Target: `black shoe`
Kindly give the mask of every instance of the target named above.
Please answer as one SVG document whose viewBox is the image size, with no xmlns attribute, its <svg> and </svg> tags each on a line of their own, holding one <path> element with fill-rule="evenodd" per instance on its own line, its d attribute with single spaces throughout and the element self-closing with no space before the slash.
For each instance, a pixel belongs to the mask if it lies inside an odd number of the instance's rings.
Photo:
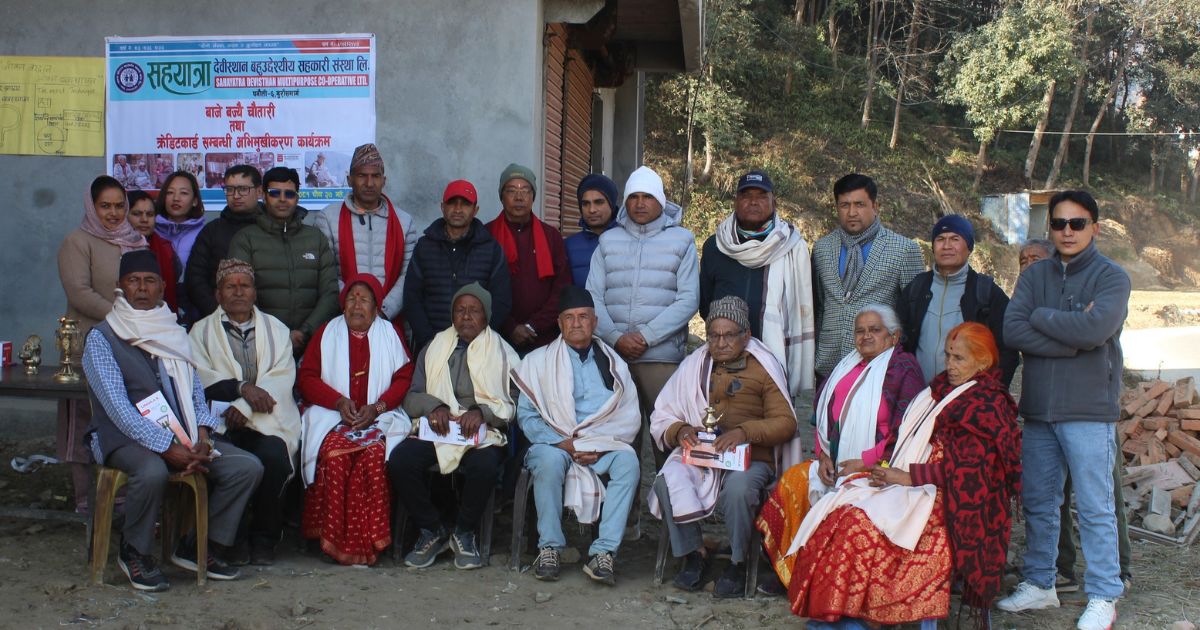
<svg viewBox="0 0 1200 630">
<path fill-rule="evenodd" d="M 477 546 L 474 532 L 455 532 L 450 539 L 450 546 L 455 555 L 454 564 L 455 568 L 461 570 L 470 570 L 482 567 L 482 558 Z"/>
<path fill-rule="evenodd" d="M 161 592 L 169 589 L 170 585 L 166 577 L 157 566 L 152 556 L 139 554 L 132 546 L 121 540 L 118 556 L 118 565 L 130 581 L 132 587 L 138 590 L 150 592 Z"/>
<path fill-rule="evenodd" d="M 542 547 L 533 565 L 534 575 L 535 579 L 546 581 L 558 581 L 560 572 L 560 554 L 559 550 L 552 547 Z"/>
<path fill-rule="evenodd" d="M 221 559 L 230 566 L 237 567 L 244 566 L 250 563 L 251 557 L 251 548 L 249 540 L 237 541 L 233 546 L 222 545 L 209 541 L 209 547 L 210 555 L 215 555 Z"/>
<path fill-rule="evenodd" d="M 590 577 L 594 581 L 611 586 L 615 585 L 615 566 L 613 554 L 609 552 L 602 552 L 593 556 L 583 568 L 584 573 Z"/>
<path fill-rule="evenodd" d="M 249 555 L 249 564 L 256 566 L 270 566 L 274 564 L 275 560 L 275 545 L 263 542 L 252 542 L 250 546 Z"/>
<path fill-rule="evenodd" d="M 196 559 L 196 541 L 189 536 L 181 540 L 176 546 L 171 558 L 172 564 L 189 571 L 198 572 L 198 565 Z M 218 557 L 214 552 L 212 541 L 209 541 L 209 550 L 206 562 L 206 573 L 208 578 L 219 580 L 234 580 L 240 576 L 239 570 Z"/>
<path fill-rule="evenodd" d="M 703 583 L 703 576 L 710 560 L 700 551 L 694 551 L 685 556 L 683 566 L 673 580 L 673 586 L 682 590 L 693 592 L 700 589 Z"/>
<path fill-rule="evenodd" d="M 714 598 L 731 598 L 744 597 L 745 593 L 746 573 L 746 567 L 745 563 L 730 563 L 716 583 L 713 594 Z"/>
<path fill-rule="evenodd" d="M 780 597 L 787 594 L 787 590 L 783 585 L 781 581 L 776 574 L 773 572 L 760 581 L 756 586 L 756 592 L 763 595 L 771 597 Z"/>
<path fill-rule="evenodd" d="M 436 560 L 437 556 L 446 550 L 449 546 L 448 537 L 440 526 L 437 532 L 422 529 L 418 540 L 413 550 L 405 556 L 405 566 L 416 568 L 425 568 L 431 566 Z"/>
</svg>

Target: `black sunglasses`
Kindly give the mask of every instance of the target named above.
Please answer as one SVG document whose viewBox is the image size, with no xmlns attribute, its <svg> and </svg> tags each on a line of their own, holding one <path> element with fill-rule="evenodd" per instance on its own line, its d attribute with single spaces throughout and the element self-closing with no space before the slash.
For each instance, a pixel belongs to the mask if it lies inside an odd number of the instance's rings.
<svg viewBox="0 0 1200 630">
<path fill-rule="evenodd" d="M 269 188 L 267 191 L 268 197 L 277 198 L 281 196 L 289 200 L 298 198 L 298 191 L 287 189 Z"/>
<path fill-rule="evenodd" d="M 1086 228 L 1090 224 L 1090 219 L 1086 218 L 1074 218 L 1070 219 L 1058 218 L 1051 218 L 1049 222 L 1050 229 L 1054 231 L 1062 231 L 1069 225 L 1073 231 L 1080 231 Z"/>
</svg>

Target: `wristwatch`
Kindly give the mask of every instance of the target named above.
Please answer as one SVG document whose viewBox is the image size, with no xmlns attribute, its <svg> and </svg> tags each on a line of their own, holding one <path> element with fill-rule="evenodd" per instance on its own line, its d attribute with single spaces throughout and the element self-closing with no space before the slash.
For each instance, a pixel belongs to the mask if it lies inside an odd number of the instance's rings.
<svg viewBox="0 0 1200 630">
<path fill-rule="evenodd" d="M 379 401 L 373 406 L 376 411 L 377 415 L 381 415 L 387 411 L 387 406 L 383 401 Z"/>
</svg>

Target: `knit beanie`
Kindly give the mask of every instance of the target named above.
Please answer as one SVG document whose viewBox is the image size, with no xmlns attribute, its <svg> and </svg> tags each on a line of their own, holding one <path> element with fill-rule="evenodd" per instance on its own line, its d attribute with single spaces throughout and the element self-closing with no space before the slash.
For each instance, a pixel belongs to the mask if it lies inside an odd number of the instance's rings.
<svg viewBox="0 0 1200 630">
<path fill-rule="evenodd" d="M 473 282 L 464 286 L 457 291 L 452 298 L 450 305 L 452 318 L 454 305 L 460 296 L 469 295 L 476 297 L 480 301 L 483 306 L 486 319 L 491 320 L 492 300 L 490 293 L 477 282 Z"/>
<path fill-rule="evenodd" d="M 732 295 L 727 295 L 712 302 L 709 308 L 709 314 L 705 321 L 708 326 L 717 318 L 723 318 L 731 320 L 743 331 L 750 329 L 748 304 L 740 297 Z"/>
<path fill-rule="evenodd" d="M 513 179 L 523 179 L 528 182 L 533 190 L 535 198 L 537 193 L 536 177 L 531 169 L 525 166 L 511 162 L 504 170 L 500 178 L 498 191 L 502 196 L 505 185 Z"/>
<path fill-rule="evenodd" d="M 974 233 L 972 225 L 965 217 L 957 214 L 950 214 L 942 217 L 936 222 L 933 228 L 931 238 L 931 242 L 936 239 L 938 235 L 948 232 L 950 232 L 960 235 L 967 243 L 969 251 L 973 251 L 974 243 Z"/>
<path fill-rule="evenodd" d="M 646 166 L 642 166 L 635 170 L 628 178 L 625 187 L 623 200 L 627 200 L 633 193 L 641 193 L 648 194 L 655 198 L 664 210 L 667 206 L 662 179 L 656 172 Z"/>
<path fill-rule="evenodd" d="M 615 182 L 608 177 L 602 174 L 589 174 L 582 179 L 577 189 L 577 196 L 580 206 L 582 206 L 583 198 L 583 194 L 588 191 L 594 190 L 603 195 L 614 212 L 620 206 L 616 203 L 617 193 L 617 188 Z"/>
</svg>

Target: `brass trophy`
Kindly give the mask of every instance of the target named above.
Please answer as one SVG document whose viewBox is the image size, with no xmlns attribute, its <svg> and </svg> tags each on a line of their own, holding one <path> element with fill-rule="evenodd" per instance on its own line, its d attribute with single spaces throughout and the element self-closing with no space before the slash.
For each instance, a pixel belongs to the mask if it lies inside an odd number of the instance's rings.
<svg viewBox="0 0 1200 630">
<path fill-rule="evenodd" d="M 33 376 L 37 374 L 42 361 L 41 357 L 42 347 L 41 340 L 38 335 L 31 335 L 26 340 L 18 356 L 21 360 L 24 367 L 24 374 Z"/>
<path fill-rule="evenodd" d="M 708 436 L 701 436 L 701 440 L 711 442 L 719 435 L 720 431 L 717 425 L 723 417 L 723 414 L 719 416 L 715 415 L 715 408 L 711 405 L 705 408 L 705 416 L 702 421 Z"/>
<path fill-rule="evenodd" d="M 60 325 L 56 332 L 56 344 L 61 354 L 59 371 L 52 377 L 56 383 L 69 384 L 78 383 L 81 379 L 79 372 L 75 369 L 81 349 L 81 335 L 76 321 L 64 316 L 59 319 Z"/>
</svg>

